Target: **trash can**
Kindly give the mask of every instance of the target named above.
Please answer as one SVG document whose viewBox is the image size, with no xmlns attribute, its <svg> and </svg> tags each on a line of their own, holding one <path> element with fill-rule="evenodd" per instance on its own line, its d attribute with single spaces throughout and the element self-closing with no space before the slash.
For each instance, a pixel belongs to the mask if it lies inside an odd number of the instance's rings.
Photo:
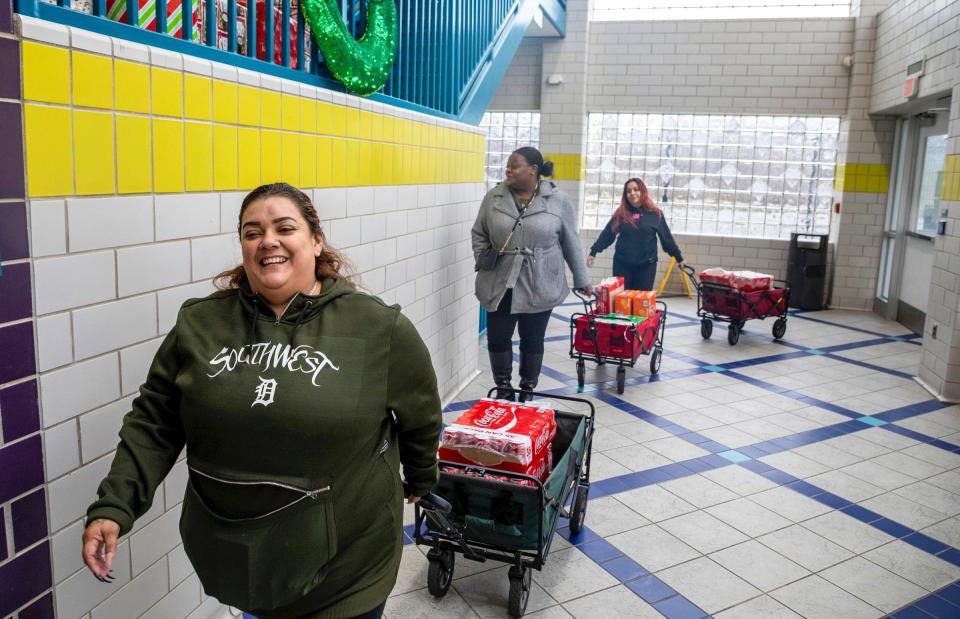
<svg viewBox="0 0 960 619">
<path fill-rule="evenodd" d="M 791 233 L 788 260 L 788 278 L 791 288 L 789 306 L 795 308 L 810 310 L 823 309 L 823 303 L 826 277 L 828 238 L 826 234 L 795 233 Z"/>
</svg>

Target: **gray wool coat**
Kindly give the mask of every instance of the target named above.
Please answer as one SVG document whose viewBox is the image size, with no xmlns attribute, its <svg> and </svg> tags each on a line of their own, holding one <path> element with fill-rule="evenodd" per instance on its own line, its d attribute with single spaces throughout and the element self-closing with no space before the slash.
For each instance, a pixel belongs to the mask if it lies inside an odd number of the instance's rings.
<svg viewBox="0 0 960 619">
<path fill-rule="evenodd" d="M 485 309 L 495 312 L 508 287 L 513 289 L 510 313 L 534 313 L 549 310 L 563 302 L 569 292 L 564 267 L 564 261 L 573 273 L 574 288 L 581 288 L 589 283 L 582 250 L 576 227 L 576 214 L 570 198 L 551 181 L 543 180 L 537 195 L 525 210 L 515 231 L 506 246 L 505 254 L 500 256 L 495 271 L 477 271 L 475 288 L 478 300 Z M 505 183 L 501 183 L 487 192 L 481 204 L 472 232 L 472 244 L 475 257 L 490 246 L 499 251 L 507 240 L 518 214 L 514 200 Z"/>
</svg>

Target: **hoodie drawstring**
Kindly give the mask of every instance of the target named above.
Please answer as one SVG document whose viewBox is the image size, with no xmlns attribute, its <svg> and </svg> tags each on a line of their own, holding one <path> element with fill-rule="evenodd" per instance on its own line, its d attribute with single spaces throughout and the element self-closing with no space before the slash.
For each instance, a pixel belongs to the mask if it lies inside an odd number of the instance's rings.
<svg viewBox="0 0 960 619">
<path fill-rule="evenodd" d="M 255 298 L 254 297 L 252 318 L 250 326 L 248 347 L 251 352 L 255 343 L 257 322 L 260 314 L 260 310 L 259 299 Z"/>
<path fill-rule="evenodd" d="M 295 337 L 310 306 L 312 306 L 313 302 L 308 300 L 304 304 L 296 319 L 289 341 L 290 348 L 294 348 Z"/>
</svg>

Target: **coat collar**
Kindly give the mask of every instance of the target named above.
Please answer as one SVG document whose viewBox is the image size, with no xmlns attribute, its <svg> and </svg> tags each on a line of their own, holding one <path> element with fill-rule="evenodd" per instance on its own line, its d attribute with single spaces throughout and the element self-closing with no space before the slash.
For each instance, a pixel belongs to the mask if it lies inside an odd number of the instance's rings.
<svg viewBox="0 0 960 619">
<path fill-rule="evenodd" d="M 541 180 L 539 191 L 536 197 L 525 210 L 523 216 L 526 217 L 547 210 L 547 203 L 551 196 L 555 194 L 558 190 L 555 183 L 550 180 Z M 494 200 L 494 208 L 514 218 L 517 216 L 517 211 L 512 194 L 504 182 L 500 182 L 490 192 L 495 196 L 499 196 L 500 199 Z"/>
</svg>

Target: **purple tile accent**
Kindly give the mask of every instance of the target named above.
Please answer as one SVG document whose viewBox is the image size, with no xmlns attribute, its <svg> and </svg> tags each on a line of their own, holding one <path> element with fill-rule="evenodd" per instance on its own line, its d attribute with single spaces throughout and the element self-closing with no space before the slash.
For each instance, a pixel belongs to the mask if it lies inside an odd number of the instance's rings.
<svg viewBox="0 0 960 619">
<path fill-rule="evenodd" d="M 31 494 L 12 503 L 11 508 L 14 545 L 17 552 L 46 537 L 48 532 L 46 518 L 46 502 L 44 489 L 41 488 Z"/>
<path fill-rule="evenodd" d="M 44 481 L 40 434 L 0 448 L 0 494 L 0 503 L 4 503 L 41 485 Z M 0 616 L 4 616 L 8 613 L 0 612 Z"/>
<path fill-rule="evenodd" d="M 0 562 L 6 560 L 7 556 L 7 547 L 4 512 L 0 509 Z"/>
<path fill-rule="evenodd" d="M 40 426 L 38 402 L 37 380 L 32 380 L 0 390 L 0 416 L 2 416 L 2 434 L 4 442 L 10 442 L 39 430 Z"/>
<path fill-rule="evenodd" d="M 12 0 L 0 0 L 0 32 L 7 33 L 13 33 L 12 4 L 13 4 Z"/>
<path fill-rule="evenodd" d="M 20 99 L 20 45 L 18 40 L 14 39 L 0 39 L 0 97 L 10 99 Z"/>
<path fill-rule="evenodd" d="M 20 611 L 19 615 L 20 619 L 53 619 L 55 615 L 53 611 L 53 594 L 49 593 L 44 596 L 26 608 Z"/>
<path fill-rule="evenodd" d="M 52 576 L 49 543 L 46 542 L 0 566 L 0 616 L 7 616 L 51 587 Z"/>
<path fill-rule="evenodd" d="M 0 198 L 7 199 L 25 199 L 24 161 L 23 156 L 24 144 L 23 140 L 21 118 L 21 106 L 19 102 L 1 102 L 0 107 L 0 136 L 4 136 L 0 143 L 0 160 L 3 164 L 0 168 Z"/>
<path fill-rule="evenodd" d="M 27 220 L 25 202 L 0 204 L 0 220 L 4 225 L 0 227 L 0 259 L 9 261 L 29 257 L 29 250 L 27 238 Z M 0 74 L 2 74 L 2 68 L 0 68 Z"/>
<path fill-rule="evenodd" d="M 20 611 L 18 615 L 19 619 L 54 619 L 55 615 L 53 601 L 52 592 L 39 599 L 26 609 Z"/>
<path fill-rule="evenodd" d="M 31 322 L 27 322 L 5 327 L 0 327 L 0 384 L 13 381 L 36 373 L 33 333 L 33 326 Z"/>
<path fill-rule="evenodd" d="M 0 324 L 33 316 L 32 315 L 32 307 L 29 263 L 20 263 L 11 265 L 3 265 L 0 277 Z M 4 250 L 3 238 L 4 232 L 0 230 L 0 253 Z M 0 205 L 0 222 L 4 222 L 5 209 Z M 6 255 L 0 255 L 0 259 L 5 259 Z"/>
</svg>

